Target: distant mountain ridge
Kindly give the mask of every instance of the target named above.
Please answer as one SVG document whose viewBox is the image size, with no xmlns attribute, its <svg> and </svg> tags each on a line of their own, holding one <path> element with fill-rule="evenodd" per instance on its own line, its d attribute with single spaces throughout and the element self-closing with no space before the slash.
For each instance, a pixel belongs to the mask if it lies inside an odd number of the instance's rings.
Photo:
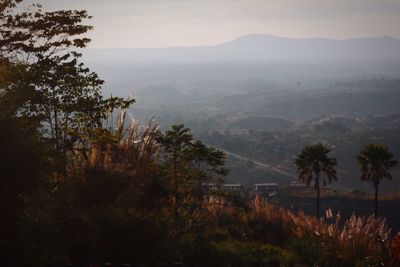
<svg viewBox="0 0 400 267">
<path fill-rule="evenodd" d="M 400 40 L 390 37 L 362 38 L 343 39 L 345 40 L 320 38 L 299 39 L 275 36 L 264 34 L 253 34 L 239 37 L 229 42 L 223 43 L 219 45 L 209 46 L 185 47 L 150 48 L 114 49 L 88 49 L 84 51 L 85 57 L 88 61 L 122 61 L 136 63 L 153 63 L 157 62 L 166 63 L 201 63 L 220 62 L 224 63 L 231 62 L 274 63 L 309 64 L 400 64 Z"/>
</svg>

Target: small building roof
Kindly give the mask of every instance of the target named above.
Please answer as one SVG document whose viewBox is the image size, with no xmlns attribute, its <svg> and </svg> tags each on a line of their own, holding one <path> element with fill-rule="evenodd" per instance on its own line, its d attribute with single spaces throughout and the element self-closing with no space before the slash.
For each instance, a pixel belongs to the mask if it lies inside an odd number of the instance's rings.
<svg viewBox="0 0 400 267">
<path fill-rule="evenodd" d="M 297 181 L 292 181 L 290 184 L 290 186 L 299 186 L 297 187 L 305 186 L 305 184 Z"/>
<path fill-rule="evenodd" d="M 242 184 L 224 184 L 221 186 L 226 187 L 242 187 Z"/>
<path fill-rule="evenodd" d="M 257 184 L 253 184 L 257 187 L 271 187 L 278 186 L 278 184 L 276 183 L 255 183 Z"/>
<path fill-rule="evenodd" d="M 202 186 L 216 186 L 216 183 L 202 183 Z"/>
</svg>

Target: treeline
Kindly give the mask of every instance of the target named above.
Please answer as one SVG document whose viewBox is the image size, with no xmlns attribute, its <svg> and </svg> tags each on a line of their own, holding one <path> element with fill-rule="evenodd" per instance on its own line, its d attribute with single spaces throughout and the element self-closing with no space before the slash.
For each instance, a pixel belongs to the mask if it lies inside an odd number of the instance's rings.
<svg viewBox="0 0 400 267">
<path fill-rule="evenodd" d="M 144 128 L 133 119 L 128 121 L 126 111 L 135 100 L 115 97 L 105 98 L 101 92 L 102 80 L 80 61 L 81 54 L 76 51 L 85 47 L 90 40 L 82 36 L 92 28 L 84 23 L 90 17 L 86 11 L 65 10 L 48 12 L 36 4 L 22 8 L 22 0 L 1 0 L 0 5 L 0 184 L 0 255 L 1 266 L 47 266 L 71 263 L 79 264 L 106 263 L 158 264 L 179 262 L 189 266 L 228 266 L 232 264 L 263 264 L 291 266 L 374 266 L 381 264 L 396 266 L 399 261 L 400 239 L 392 235 L 382 219 L 352 217 L 341 227 L 339 222 L 331 226 L 320 220 L 266 205 L 256 198 L 251 204 L 242 203 L 240 199 L 216 196 L 217 202 L 204 202 L 203 182 L 220 182 L 227 172 L 223 153 L 194 139 L 189 130 L 182 125 L 175 125 L 163 133 L 159 131 L 157 124 L 152 121 Z"/>
</svg>

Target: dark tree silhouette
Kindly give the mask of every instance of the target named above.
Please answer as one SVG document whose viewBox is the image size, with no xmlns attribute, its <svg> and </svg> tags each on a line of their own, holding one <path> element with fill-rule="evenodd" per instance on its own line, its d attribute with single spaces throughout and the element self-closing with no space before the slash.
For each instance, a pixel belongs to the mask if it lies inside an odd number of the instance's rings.
<svg viewBox="0 0 400 267">
<path fill-rule="evenodd" d="M 72 146 L 71 141 L 79 139 L 76 135 L 84 128 L 94 129 L 101 126 L 101 120 L 106 118 L 110 111 L 116 108 L 127 108 L 134 101 L 115 97 L 104 98 L 101 92 L 102 81 L 95 72 L 91 72 L 80 60 L 81 54 L 76 51 L 85 47 L 91 41 L 83 35 L 93 28 L 83 23 L 91 18 L 85 10 L 74 10 L 44 11 L 40 5 L 34 3 L 23 9 L 18 9 L 20 1 L 6 1 L 0 5 L 0 76 L 8 76 L 4 79 L 0 78 L 0 101 L 9 105 L 16 115 L 32 118 L 40 124 L 53 145 L 55 153 L 55 164 L 60 172 L 66 173 L 66 155 Z"/>
<path fill-rule="evenodd" d="M 328 155 L 332 150 L 322 144 L 315 144 L 304 147 L 302 151 L 295 160 L 295 164 L 298 170 L 299 174 L 298 179 L 304 182 L 308 185 L 314 180 L 315 182 L 315 188 L 317 191 L 317 200 L 316 215 L 318 219 L 320 216 L 320 182 L 321 174 L 323 174 L 323 181 L 324 187 L 328 181 L 330 184 L 332 180 L 337 180 L 336 172 L 337 160 L 329 157 Z"/>
<path fill-rule="evenodd" d="M 170 169 L 168 176 L 172 179 L 172 187 L 173 187 L 175 226 L 178 227 L 181 207 L 184 203 L 188 206 L 198 207 L 198 201 L 202 201 L 202 197 L 197 194 L 201 188 L 201 183 L 212 180 L 216 174 L 222 176 L 228 173 L 224 167 L 225 161 L 225 156 L 222 151 L 206 146 L 200 141 L 194 141 L 193 137 L 189 129 L 182 124 L 178 125 L 174 125 L 158 138 L 164 158 L 165 165 L 165 169 Z M 192 205 L 195 198 L 196 205 Z"/>
<path fill-rule="evenodd" d="M 22 233 L 20 228 L 22 213 L 26 203 L 32 196 L 39 186 L 45 185 L 46 172 L 47 168 L 46 160 L 43 155 L 45 154 L 44 145 L 40 138 L 37 129 L 31 127 L 22 120 L 12 117 L 0 112 L 0 213 L 2 218 L 0 222 L 0 257 L 3 263 L 7 266 L 7 261 L 17 266 L 17 260 L 21 255 L 20 242 Z"/>
<path fill-rule="evenodd" d="M 378 187 L 381 180 L 386 179 L 391 180 L 392 176 L 389 170 L 398 164 L 393 155 L 389 150 L 389 149 L 386 145 L 378 144 L 368 144 L 363 148 L 357 156 L 357 162 L 361 169 L 362 174 L 360 178 L 364 181 L 372 181 L 375 191 L 375 204 L 374 209 L 375 219 L 378 215 Z"/>
<path fill-rule="evenodd" d="M 174 209 L 175 223 L 176 229 L 178 226 L 179 211 L 180 201 L 180 194 L 179 192 L 180 182 L 178 170 L 182 161 L 183 156 L 185 152 L 190 148 L 193 137 L 188 128 L 185 128 L 183 124 L 179 125 L 173 125 L 170 130 L 167 130 L 164 135 L 159 136 L 159 141 L 161 145 L 167 156 L 169 162 L 171 162 L 173 167 L 172 173 L 173 181 Z"/>
</svg>

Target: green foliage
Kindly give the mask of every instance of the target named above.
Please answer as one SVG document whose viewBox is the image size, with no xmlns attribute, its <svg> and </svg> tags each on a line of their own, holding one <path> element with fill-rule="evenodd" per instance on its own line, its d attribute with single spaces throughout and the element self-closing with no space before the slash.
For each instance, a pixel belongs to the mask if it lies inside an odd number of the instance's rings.
<svg viewBox="0 0 400 267">
<path fill-rule="evenodd" d="M 162 135 L 159 136 L 158 140 L 160 144 L 164 161 L 166 163 L 172 162 L 174 166 L 174 177 L 179 175 L 184 177 L 184 172 L 196 172 L 198 182 L 204 182 L 212 180 L 214 174 L 222 176 L 227 175 L 227 170 L 223 167 L 225 163 L 225 155 L 223 152 L 212 147 L 208 147 L 198 140 L 194 141 L 189 129 L 185 128 L 183 124 L 179 125 L 174 125 Z M 176 173 L 180 170 L 180 174 Z"/>
<path fill-rule="evenodd" d="M 85 47 L 90 39 L 81 36 L 93 27 L 83 24 L 90 17 L 85 10 L 79 11 L 75 10 L 43 11 L 40 5 L 30 5 L 25 11 L 18 11 L 16 2 L 12 1 L 5 5 L 1 13 L 0 22 L 0 60 L 2 64 L 0 74 L 9 76 L 0 80 L 1 102 L 11 104 L 12 110 L 20 116 L 33 117 L 43 125 L 42 129 L 50 139 L 53 144 L 56 155 L 55 166 L 65 172 L 66 164 L 66 154 L 71 148 L 77 137 L 71 138 L 70 132 L 79 133 L 85 128 L 94 129 L 115 109 L 128 107 L 134 101 L 115 97 L 105 99 L 100 92 L 103 82 L 96 73 L 92 72 L 79 61 L 81 54 L 76 49 Z M 10 74 L 10 68 L 14 73 Z"/>
</svg>

